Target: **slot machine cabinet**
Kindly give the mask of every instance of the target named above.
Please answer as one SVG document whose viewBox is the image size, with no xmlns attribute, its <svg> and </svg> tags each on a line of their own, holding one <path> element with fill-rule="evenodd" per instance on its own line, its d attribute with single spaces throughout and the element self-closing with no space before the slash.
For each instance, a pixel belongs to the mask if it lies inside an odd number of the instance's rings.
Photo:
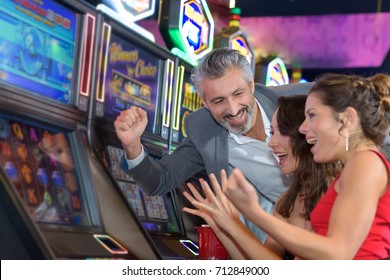
<svg viewBox="0 0 390 280">
<path fill-rule="evenodd" d="M 116 182 L 116 186 L 135 214 L 150 238 L 159 255 L 164 259 L 191 259 L 196 258 L 196 254 L 189 249 L 187 243 L 193 243 L 186 236 L 185 230 L 182 224 L 181 211 L 177 206 L 174 193 L 170 193 L 160 196 L 147 196 L 142 190 L 121 168 L 120 162 L 123 155 L 123 150 L 116 136 L 113 122 L 120 112 L 134 105 L 141 107 L 148 113 L 148 124 L 142 139 L 143 144 L 150 156 L 157 159 L 167 153 L 167 142 L 162 136 L 161 126 L 167 116 L 162 112 L 170 112 L 171 105 L 167 96 L 172 96 L 175 89 L 176 57 L 167 50 L 140 36 L 130 28 L 107 14 L 100 12 L 98 33 L 101 34 L 97 44 L 98 62 L 95 75 L 96 79 L 95 98 L 90 103 L 89 117 L 90 121 L 90 143 L 99 154 L 102 161 L 106 163 L 107 168 Z"/>
<path fill-rule="evenodd" d="M 162 36 L 167 46 L 173 53 L 179 57 L 177 77 L 178 78 L 176 95 L 171 98 L 173 106 L 171 117 L 169 122 L 163 122 L 162 127 L 163 131 L 162 135 L 168 141 L 169 153 L 184 141 L 186 137 L 186 133 L 184 129 L 184 121 L 187 115 L 201 107 L 202 103 L 195 90 L 190 79 L 191 70 L 198 62 L 201 58 L 212 50 L 214 46 L 214 21 L 206 1 L 180 0 L 165 0 L 160 2 L 159 19 L 159 28 Z M 197 235 L 195 227 L 200 225 L 205 222 L 201 219 L 183 212 L 183 223 L 186 229 L 187 235 L 193 240 L 197 240 Z M 191 207 L 182 193 L 187 188 L 184 182 L 175 192 L 178 198 L 178 203 L 180 207 L 187 206 Z M 205 177 L 204 175 L 198 174 L 189 179 L 196 185 L 199 177 Z"/>
<path fill-rule="evenodd" d="M 202 100 L 198 95 L 194 86 L 191 80 L 191 72 L 193 67 L 184 59 L 180 59 L 178 68 L 176 92 L 172 99 L 172 112 L 169 123 L 163 123 L 162 127 L 163 131 L 162 135 L 164 136 L 168 135 L 167 139 L 170 148 L 169 153 L 173 152 L 175 148 L 185 141 L 186 141 L 187 135 L 184 124 L 186 117 L 191 113 L 197 110 L 203 106 Z M 198 190 L 200 194 L 204 193 L 199 183 L 199 177 L 208 180 L 207 174 L 204 170 L 196 174 L 195 174 L 185 182 L 178 187 L 175 191 L 177 198 L 178 209 L 185 207 L 193 208 L 193 205 L 187 201 L 183 194 L 184 191 L 189 191 L 185 183 L 191 182 Z M 182 211 L 183 220 L 183 224 L 186 230 L 187 236 L 192 240 L 198 241 L 198 237 L 196 227 L 206 223 L 203 219 L 193 215 L 183 212 Z"/>
<path fill-rule="evenodd" d="M 23 207 L 19 207 L 17 200 L 12 200 L 13 204 L 6 209 L 18 208 L 15 213 L 29 213 L 19 220 L 30 233 L 26 235 L 19 235 L 22 243 L 33 239 L 32 243 L 39 247 L 40 255 L 30 258 L 81 259 L 159 259 L 135 216 L 122 200 L 122 196 L 112 187 L 114 183 L 88 145 L 86 128 L 87 122 L 87 108 L 92 80 L 91 72 L 93 68 L 93 46 L 95 38 L 96 10 L 83 2 L 70 0 L 20 1 L 7 0 L 0 3 L 0 28 L 9 33 L 0 39 L 4 48 L 0 56 L 0 160 L 0 164 L 5 174 L 3 183 L 17 194 L 23 203 Z M 3 252 L 7 256 L 13 256 L 12 247 Z M 8 225 L 12 228 L 12 221 L 1 220 Z"/>
<path fill-rule="evenodd" d="M 0 260 L 33 260 L 54 259 L 54 254 L 45 240 L 37 226 L 31 219 L 28 211 L 25 207 L 22 201 L 9 180 L 7 175 L 1 167 L 0 170 L 0 223 L 2 231 L 2 237 L 0 240 Z"/>
</svg>

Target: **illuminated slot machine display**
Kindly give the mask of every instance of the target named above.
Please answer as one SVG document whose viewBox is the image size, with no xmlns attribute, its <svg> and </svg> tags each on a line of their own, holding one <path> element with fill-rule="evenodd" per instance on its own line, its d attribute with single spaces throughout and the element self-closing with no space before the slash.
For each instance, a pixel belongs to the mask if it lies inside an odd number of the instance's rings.
<svg viewBox="0 0 390 280">
<path fill-rule="evenodd" d="M 11 227 L 6 230 L 18 233 L 20 246 L 16 249 L 27 252 L 20 258 L 55 259 L 132 259 L 159 258 L 136 217 L 125 204 L 120 192 L 114 190 L 114 182 L 88 146 L 86 133 L 88 101 L 90 94 L 91 73 L 93 65 L 93 44 L 95 40 L 96 10 L 80 1 L 30 1 L 6 0 L 0 2 L 0 44 L 2 48 L 0 55 L 0 175 L 3 211 L 11 215 L 8 220 L 1 215 L 1 223 Z M 2 259 L 15 258 L 15 248 L 2 243 L 8 240 L 1 239 Z M 35 250 L 41 253 L 30 253 Z"/>
<path fill-rule="evenodd" d="M 236 7 L 230 10 L 229 27 L 223 28 L 221 32 L 216 35 L 214 39 L 214 48 L 220 48 L 225 47 L 231 49 L 237 50 L 243 55 L 244 55 L 252 66 L 253 73 L 255 71 L 256 61 L 254 52 L 250 42 L 247 37 L 246 33 L 240 28 L 240 16 L 241 12 L 240 8 Z"/>
<path fill-rule="evenodd" d="M 191 113 L 202 107 L 203 105 L 201 98 L 199 97 L 193 84 L 190 78 L 190 67 L 186 65 L 185 61 L 181 61 L 181 65 L 179 66 L 177 78 L 178 78 L 177 94 L 175 100 L 173 104 L 172 116 L 172 120 L 171 124 L 172 129 L 171 133 L 172 137 L 172 142 L 175 146 L 181 143 L 187 138 L 187 134 L 184 126 L 185 118 Z M 170 126 L 167 123 L 166 130 Z"/>
<path fill-rule="evenodd" d="M 173 54 L 177 55 L 179 58 L 176 80 L 175 94 L 164 96 L 173 107 L 172 114 L 168 113 L 167 117 L 162 125 L 162 134 L 164 138 L 171 137 L 167 140 L 174 145 L 181 143 L 186 137 L 184 129 L 184 119 L 189 113 L 194 111 L 202 106 L 200 101 L 190 80 L 190 76 L 192 68 L 197 65 L 199 60 L 213 49 L 214 39 L 214 22 L 206 1 L 200 0 L 164 0 L 160 2 L 159 21 L 159 28 L 162 36 L 167 46 Z"/>
<path fill-rule="evenodd" d="M 182 222 L 181 211 L 177 206 L 175 193 L 158 196 L 148 196 L 142 190 L 122 169 L 120 162 L 123 155 L 123 150 L 116 136 L 113 123 L 120 112 L 133 106 L 139 106 L 147 112 L 148 124 L 141 140 L 150 156 L 156 159 L 167 153 L 168 148 L 167 139 L 163 135 L 162 124 L 169 122 L 168 118 L 172 109 L 168 97 L 175 94 L 176 86 L 175 74 L 177 70 L 176 64 L 177 58 L 167 50 L 149 40 L 142 37 L 130 28 L 105 13 L 101 13 L 98 20 L 101 24 L 97 32 L 101 34 L 98 45 L 98 67 L 96 67 L 96 77 L 95 98 L 91 105 L 91 143 L 101 155 L 117 184 L 117 188 L 121 190 L 123 196 L 147 232 L 162 259 L 193 259 L 197 257 L 197 246 L 187 238 Z"/>
<path fill-rule="evenodd" d="M 213 49 L 214 27 L 214 22 L 211 13 L 205 0 L 160 0 L 159 28 L 162 36 L 168 48 L 176 55 L 187 61 L 192 65 L 197 65 L 197 61 Z"/>
<path fill-rule="evenodd" d="M 180 57 L 178 65 L 176 84 L 176 94 L 167 96 L 168 102 L 172 104 L 172 115 L 168 115 L 168 119 L 162 124 L 163 133 L 163 137 L 170 136 L 169 142 L 175 144 L 181 143 L 186 137 L 184 129 L 184 119 L 189 113 L 194 111 L 202 106 L 201 100 L 198 97 L 190 79 L 191 70 L 198 62 L 201 58 L 213 49 L 214 39 L 214 22 L 206 1 L 183 0 L 179 1 L 169 0 L 165 0 L 160 3 L 159 28 L 162 36 L 166 44 L 174 54 Z"/>
<path fill-rule="evenodd" d="M 262 59 L 261 63 L 258 64 L 256 68 L 255 78 L 256 82 L 264 84 L 267 86 L 273 86 L 284 85 L 289 83 L 289 78 L 285 64 L 281 58 L 277 57 L 266 57 L 268 58 Z"/>
</svg>

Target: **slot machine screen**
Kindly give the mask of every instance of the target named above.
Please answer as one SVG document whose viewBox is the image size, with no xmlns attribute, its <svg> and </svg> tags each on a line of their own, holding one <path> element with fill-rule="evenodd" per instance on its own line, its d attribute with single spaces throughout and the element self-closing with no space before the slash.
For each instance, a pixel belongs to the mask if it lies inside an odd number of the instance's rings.
<svg viewBox="0 0 390 280">
<path fill-rule="evenodd" d="M 142 190 L 132 179 L 132 178 L 123 171 L 120 164 L 123 153 L 123 149 L 110 145 L 106 145 L 106 154 L 107 154 L 111 171 L 128 203 L 132 208 L 142 223 L 144 228 L 151 233 L 170 234 L 179 232 L 178 226 L 175 218 L 173 206 L 169 200 L 168 200 L 166 195 L 158 196 L 150 196 L 145 194 Z"/>
<path fill-rule="evenodd" d="M 1 0 L 0 5 L 0 82 L 30 92 L 67 104 L 72 103 L 72 77 L 75 67 L 75 48 L 77 24 L 77 13 L 57 3 L 53 0 L 31 1 Z"/>
<path fill-rule="evenodd" d="M 0 164 L 16 189 L 34 221 L 44 224 L 79 227 L 86 226 L 95 226 L 92 222 L 90 207 L 87 203 L 85 190 L 81 184 L 80 175 L 76 166 L 76 158 L 72 151 L 71 141 L 66 134 L 53 128 L 35 124 L 21 119 L 0 114 Z"/>
<path fill-rule="evenodd" d="M 133 44 L 112 32 L 110 39 L 108 50 L 108 58 L 105 79 L 105 94 L 104 115 L 108 120 L 113 120 L 119 115 L 121 111 L 129 108 L 134 105 L 139 106 L 147 112 L 148 120 L 148 124 L 145 130 L 154 134 L 156 126 L 156 118 L 158 111 L 158 95 L 159 87 L 160 59 L 152 54 L 145 51 L 140 47 Z"/>
</svg>

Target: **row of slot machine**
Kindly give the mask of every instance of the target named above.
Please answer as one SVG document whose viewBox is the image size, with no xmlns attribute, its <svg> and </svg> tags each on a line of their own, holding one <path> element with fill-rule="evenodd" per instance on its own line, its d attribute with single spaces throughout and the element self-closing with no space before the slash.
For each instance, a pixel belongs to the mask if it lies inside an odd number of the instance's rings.
<svg viewBox="0 0 390 280">
<path fill-rule="evenodd" d="M 197 259 L 197 248 L 194 238 L 189 238 L 194 225 L 188 225 L 182 215 L 181 199 L 175 191 L 161 196 L 149 196 L 120 168 L 120 159 L 123 152 L 115 134 L 113 123 L 119 112 L 135 104 L 147 110 L 149 122 L 142 140 L 150 155 L 158 159 L 184 140 L 183 120 L 188 113 L 200 107 L 201 103 L 190 82 L 191 65 L 164 48 L 144 38 L 118 21 L 85 2 L 73 0 L 2 0 L 0 5 L 0 221 L 2 232 L 0 243 L 0 259 Z"/>
</svg>

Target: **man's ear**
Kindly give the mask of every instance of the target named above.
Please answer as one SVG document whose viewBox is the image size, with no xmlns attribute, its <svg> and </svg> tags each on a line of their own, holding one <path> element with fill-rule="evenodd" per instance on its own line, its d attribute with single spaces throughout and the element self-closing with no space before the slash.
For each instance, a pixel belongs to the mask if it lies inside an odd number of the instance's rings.
<svg viewBox="0 0 390 280">
<path fill-rule="evenodd" d="M 207 105 L 206 100 L 203 96 L 201 99 L 203 104 L 205 108 L 209 109 Z"/>
</svg>

